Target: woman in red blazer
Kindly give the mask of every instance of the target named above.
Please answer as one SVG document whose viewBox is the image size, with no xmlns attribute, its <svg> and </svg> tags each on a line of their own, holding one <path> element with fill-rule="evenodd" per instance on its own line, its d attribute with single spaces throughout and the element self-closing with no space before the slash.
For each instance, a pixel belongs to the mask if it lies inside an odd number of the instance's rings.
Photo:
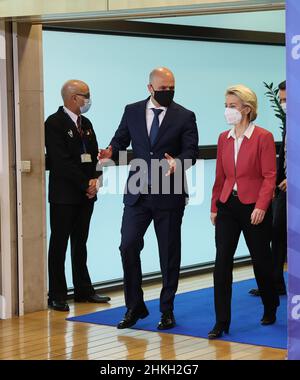
<svg viewBox="0 0 300 380">
<path fill-rule="evenodd" d="M 253 91 L 242 85 L 237 85 L 227 89 L 226 93 L 225 116 L 227 122 L 233 128 L 224 132 L 219 136 L 218 145 L 215 182 L 213 186 L 211 208 L 211 220 L 215 227 L 216 249 L 216 258 L 214 272 L 214 294 L 216 318 L 216 324 L 207 336 L 211 339 L 220 337 L 224 332 L 228 333 L 231 317 L 232 271 L 233 267 L 233 259 L 238 243 L 242 231 L 252 259 L 255 276 L 264 307 L 264 312 L 261 322 L 262 326 L 272 324 L 276 321 L 276 310 L 279 303 L 279 298 L 274 288 L 271 270 L 272 266 L 270 245 L 272 228 L 271 202 L 276 183 L 276 155 L 274 139 L 272 134 L 266 130 L 257 126 L 253 122 L 257 116 L 257 97 Z"/>
</svg>

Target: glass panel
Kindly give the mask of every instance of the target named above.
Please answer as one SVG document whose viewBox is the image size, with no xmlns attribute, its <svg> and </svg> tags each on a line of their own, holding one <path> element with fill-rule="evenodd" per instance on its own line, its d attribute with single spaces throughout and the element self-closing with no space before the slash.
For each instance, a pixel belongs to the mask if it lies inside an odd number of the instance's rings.
<svg viewBox="0 0 300 380">
<path fill-rule="evenodd" d="M 174 17 L 158 18 L 138 19 L 137 21 L 151 22 L 182 25 L 197 26 L 231 29 L 247 30 L 271 32 L 285 33 L 285 10 L 279 10 L 277 11 L 245 12 L 246 13 L 232 13 L 192 16 L 184 16 Z"/>
<path fill-rule="evenodd" d="M 264 94 L 263 81 L 277 84 L 285 79 L 285 47 L 207 42 L 111 36 L 45 31 L 43 34 L 44 42 L 45 113 L 45 117 L 53 113 L 61 103 L 60 90 L 62 85 L 67 79 L 74 78 L 82 79 L 89 84 L 93 105 L 88 114 L 95 128 L 100 146 L 107 146 L 121 118 L 125 105 L 146 98 L 149 94 L 146 86 L 148 82 L 148 74 L 155 66 L 165 66 L 171 68 L 176 78 L 176 86 L 175 101 L 194 111 L 197 117 L 201 145 L 215 144 L 221 131 L 227 129 L 224 119 L 224 92 L 228 86 L 242 82 L 253 89 L 258 96 L 259 110 L 257 124 L 273 132 L 277 141 L 281 139 L 279 121 L 275 118 L 269 101 Z"/>
<path fill-rule="evenodd" d="M 87 115 L 94 125 L 100 147 L 107 146 L 119 123 L 125 105 L 147 97 L 148 74 L 155 66 L 168 66 L 174 71 L 176 78 L 176 101 L 194 111 L 197 117 L 201 145 L 216 144 L 219 133 L 228 128 L 224 121 L 224 93 L 227 86 L 237 83 L 245 83 L 257 93 L 259 101 L 259 116 L 257 123 L 273 132 L 277 140 L 280 140 L 279 122 L 274 116 L 268 100 L 264 95 L 263 81 L 278 83 L 285 78 L 285 47 L 209 42 L 185 41 L 176 40 L 112 36 L 44 31 L 44 45 L 45 117 L 55 112 L 61 103 L 60 90 L 63 82 L 74 77 L 89 83 L 93 102 L 92 108 Z M 89 249 L 89 267 L 93 283 L 122 277 L 121 261 L 119 256 L 120 228 L 123 208 L 121 195 L 102 194 L 97 203 L 92 220 L 88 245 Z M 209 214 L 211 191 L 214 178 L 215 160 L 199 161 L 190 171 L 189 177 L 198 174 L 203 179 L 201 183 L 200 200 L 186 208 L 182 231 L 182 266 L 213 261 L 215 253 L 214 242 L 214 228 L 210 225 Z M 145 237 L 145 246 L 142 256 L 144 274 L 159 270 L 156 238 L 151 225 Z M 129 167 L 124 166 L 116 168 L 106 168 L 106 177 L 114 177 L 116 173 L 121 173 L 124 181 Z M 66 264 L 68 286 L 72 285 L 69 254 Z M 241 238 L 237 256 L 247 254 L 245 243 Z"/>
<path fill-rule="evenodd" d="M 129 167 L 125 166 L 105 168 L 104 177 L 104 186 L 99 195 L 92 218 L 88 243 L 88 265 L 92 281 L 97 282 L 122 278 L 122 271 L 121 260 L 119 251 L 121 222 L 123 210 L 122 195 Z M 182 228 L 182 266 L 186 266 L 213 261 L 215 256 L 214 228 L 210 222 L 210 211 L 211 191 L 214 179 L 215 167 L 215 160 L 198 160 L 195 166 L 187 171 L 188 185 L 190 192 L 190 201 L 185 211 Z M 141 255 L 144 274 L 159 271 L 159 264 L 157 244 L 153 224 L 151 224 L 144 238 L 145 245 Z M 66 263 L 66 274 L 68 286 L 72 287 L 72 279 L 70 253 L 68 248 Z M 242 235 L 235 257 L 248 256 L 248 251 Z M 114 182 L 120 194 L 104 194 L 107 186 L 114 186 Z M 47 223 L 47 233 L 49 241 L 50 234 L 49 217 Z M 49 204 L 47 204 L 47 215 L 49 215 Z"/>
</svg>

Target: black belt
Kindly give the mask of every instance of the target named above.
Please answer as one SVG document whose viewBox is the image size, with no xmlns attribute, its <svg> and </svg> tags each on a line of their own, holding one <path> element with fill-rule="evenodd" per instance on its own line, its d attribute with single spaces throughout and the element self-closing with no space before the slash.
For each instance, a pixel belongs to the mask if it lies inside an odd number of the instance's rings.
<svg viewBox="0 0 300 380">
<path fill-rule="evenodd" d="M 231 195 L 237 197 L 238 196 L 238 192 L 236 190 L 232 190 L 232 191 Z"/>
</svg>

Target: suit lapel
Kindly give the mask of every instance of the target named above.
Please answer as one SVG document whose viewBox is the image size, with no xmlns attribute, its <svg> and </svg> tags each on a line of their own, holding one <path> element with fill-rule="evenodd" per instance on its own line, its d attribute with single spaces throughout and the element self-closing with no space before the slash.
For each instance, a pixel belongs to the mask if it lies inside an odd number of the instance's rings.
<svg viewBox="0 0 300 380">
<path fill-rule="evenodd" d="M 160 140 L 162 136 L 170 125 L 172 121 L 173 119 L 174 121 L 174 115 L 176 112 L 176 106 L 174 102 L 172 102 L 172 104 L 168 107 L 164 118 L 159 128 L 159 132 L 158 133 L 155 141 L 153 147 L 157 145 Z"/>
<path fill-rule="evenodd" d="M 143 137 L 146 142 L 146 143 L 150 150 L 150 141 L 148 135 L 146 119 L 146 108 L 149 98 L 145 99 L 147 100 L 141 102 L 138 112 L 138 121 L 137 125 L 141 125 L 141 130 Z"/>
<path fill-rule="evenodd" d="M 156 146 L 157 145 L 162 136 L 170 125 L 176 113 L 176 103 L 173 102 L 168 108 L 166 112 L 166 114 L 159 128 L 159 131 L 153 146 L 151 148 L 150 140 L 148 134 L 146 119 L 146 107 L 149 100 L 149 98 L 148 97 L 145 101 L 141 102 L 138 112 L 138 125 L 142 126 L 141 130 L 144 138 L 150 151 L 154 146 Z"/>
<path fill-rule="evenodd" d="M 72 131 L 72 137 L 75 138 L 80 139 L 80 136 L 75 124 L 68 114 L 64 111 L 63 107 L 60 107 L 58 111 L 58 113 L 59 113 L 64 125 L 68 132 L 71 131 Z M 71 134 L 68 135 L 71 137 Z"/>
<path fill-rule="evenodd" d="M 254 129 L 250 138 L 244 136 L 242 143 L 240 147 L 239 153 L 237 159 L 237 167 L 241 165 L 243 166 L 244 165 L 245 167 L 245 160 L 248 160 L 249 154 L 249 152 L 247 155 L 247 151 L 251 145 L 251 139 L 253 139 L 256 133 L 257 130 L 254 126 Z M 244 152 L 245 150 L 245 154 Z"/>
<path fill-rule="evenodd" d="M 243 153 L 247 146 L 249 141 L 247 140 L 249 140 L 245 135 L 241 144 L 237 158 L 236 166 L 236 170 L 238 170 L 238 167 L 241 165 L 243 165 L 243 159 L 247 157 L 248 156 L 243 154 L 245 153 Z"/>
<path fill-rule="evenodd" d="M 228 140 L 227 138 L 228 142 L 228 158 L 229 156 L 232 163 L 230 166 L 230 168 L 233 168 L 233 173 L 235 170 L 235 164 L 234 147 L 234 138 L 230 137 Z"/>
</svg>

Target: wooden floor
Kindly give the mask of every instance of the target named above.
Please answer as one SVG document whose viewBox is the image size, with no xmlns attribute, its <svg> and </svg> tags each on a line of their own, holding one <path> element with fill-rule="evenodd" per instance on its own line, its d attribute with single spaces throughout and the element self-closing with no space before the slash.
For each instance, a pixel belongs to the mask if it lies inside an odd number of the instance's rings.
<svg viewBox="0 0 300 380">
<path fill-rule="evenodd" d="M 28 314 L 23 317 L 9 320 L 0 320 L 0 359 L 54 359 L 58 360 L 73 359 L 156 359 L 162 359 L 207 360 L 211 359 L 234 360 L 238 359 L 283 360 L 286 356 L 286 350 L 221 341 L 210 341 L 206 339 L 129 329 L 123 330 L 118 330 L 114 327 L 103 326 L 81 323 L 67 322 L 64 318 L 106 309 L 108 307 L 122 306 L 124 302 L 122 291 L 108 294 L 113 298 L 109 305 L 79 304 L 70 303 L 70 314 L 49 310 Z M 184 292 L 206 287 L 212 286 L 212 274 L 206 274 L 180 280 L 179 292 Z M 159 297 L 160 288 L 157 284 L 144 287 L 145 300 Z M 233 280 L 240 280 L 253 277 L 252 269 L 245 267 L 235 271 Z"/>
</svg>

